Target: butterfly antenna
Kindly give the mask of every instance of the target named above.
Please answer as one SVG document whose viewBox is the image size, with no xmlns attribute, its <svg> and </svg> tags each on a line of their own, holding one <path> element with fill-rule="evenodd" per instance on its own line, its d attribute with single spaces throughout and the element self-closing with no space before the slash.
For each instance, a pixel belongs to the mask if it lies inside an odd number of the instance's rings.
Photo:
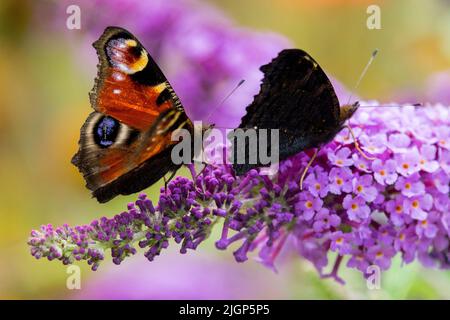
<svg viewBox="0 0 450 320">
<path fill-rule="evenodd" d="M 215 108 L 213 108 L 207 116 L 205 120 L 205 121 L 209 120 L 210 116 L 219 108 L 220 108 L 227 99 L 245 82 L 245 80 L 243 79 L 239 81 L 239 82 L 230 92 Z"/>
<path fill-rule="evenodd" d="M 401 107 L 411 106 L 416 107 L 424 107 L 424 104 L 420 103 L 416 103 L 412 104 L 407 104 L 389 105 L 373 105 L 363 106 L 359 105 L 360 108 L 384 108 Z"/>
<path fill-rule="evenodd" d="M 354 92 L 356 91 L 367 72 L 370 66 L 374 60 L 379 50 L 375 49 L 372 53 L 367 63 L 359 77 L 357 82 L 350 95 L 348 100 L 347 105 L 349 105 L 353 96 Z M 355 136 L 351 127 L 348 123 L 346 126 L 348 128 L 349 132 L 353 139 L 355 148 L 362 156 L 364 158 L 371 161 L 375 160 L 375 158 L 370 157 L 363 152 L 359 145 L 359 143 Z M 357 101 L 354 105 L 359 107 L 359 103 Z"/>
<path fill-rule="evenodd" d="M 354 93 L 357 89 L 359 86 L 361 82 L 375 58 L 378 53 L 379 49 L 375 49 L 372 53 L 370 58 L 362 72 L 355 86 L 351 92 L 348 100 L 347 105 L 349 105 L 353 97 Z"/>
<path fill-rule="evenodd" d="M 367 72 L 370 66 L 373 62 L 379 51 L 378 49 L 375 49 L 372 53 L 370 58 L 362 72 L 355 86 L 351 92 L 349 98 L 347 102 L 347 105 L 349 105 L 353 97 L 355 91 L 356 91 Z M 362 106 L 358 104 L 358 107 L 361 108 L 382 107 L 393 107 L 395 106 L 387 105 L 367 106 Z M 421 107 L 424 105 L 421 103 L 416 103 L 412 104 L 398 105 L 394 107 L 401 106 L 408 106 Z"/>
</svg>

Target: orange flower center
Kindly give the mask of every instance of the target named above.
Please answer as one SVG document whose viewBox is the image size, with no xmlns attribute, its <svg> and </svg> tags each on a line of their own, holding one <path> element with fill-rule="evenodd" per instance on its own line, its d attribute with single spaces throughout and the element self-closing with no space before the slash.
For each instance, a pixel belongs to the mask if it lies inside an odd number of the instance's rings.
<svg viewBox="0 0 450 320">
<path fill-rule="evenodd" d="M 340 160 L 338 160 L 335 162 L 339 165 L 342 165 L 343 163 L 343 161 L 339 159 Z"/>
<path fill-rule="evenodd" d="M 355 203 L 354 202 L 351 206 L 352 210 L 356 210 L 358 207 L 359 206 Z"/>
<path fill-rule="evenodd" d="M 423 227 L 426 227 L 428 223 L 427 220 L 423 220 L 421 223 Z"/>
<path fill-rule="evenodd" d="M 318 190 L 322 189 L 321 188 L 321 185 L 318 183 L 315 184 L 315 189 Z"/>
<path fill-rule="evenodd" d="M 383 256 L 383 252 L 382 251 L 378 251 L 376 255 L 377 258 L 381 258 Z"/>
<path fill-rule="evenodd" d="M 385 176 L 386 174 L 385 169 L 384 171 L 383 169 L 379 171 L 379 173 L 381 176 Z"/>
<path fill-rule="evenodd" d="M 406 183 L 405 185 L 405 189 L 409 189 L 407 190 L 411 189 L 411 184 L 410 183 Z"/>
<path fill-rule="evenodd" d="M 409 168 L 409 164 L 407 163 L 403 163 L 402 166 L 404 170 L 405 168 L 405 170 Z"/>
<path fill-rule="evenodd" d="M 311 201 L 307 201 L 305 204 L 305 206 L 309 209 L 313 207 L 313 203 Z"/>
<path fill-rule="evenodd" d="M 336 181 L 336 182 L 338 185 L 342 185 L 343 184 L 343 180 L 341 178 L 337 178 Z"/>
<path fill-rule="evenodd" d="M 360 192 L 362 192 L 364 188 L 362 187 L 364 186 L 358 185 L 357 187 L 357 191 Z"/>
<path fill-rule="evenodd" d="M 416 209 L 419 207 L 419 201 L 418 200 L 414 200 L 412 203 L 412 207 Z"/>
<path fill-rule="evenodd" d="M 399 237 L 399 238 L 401 241 L 405 240 L 406 237 L 404 233 L 401 233 Z"/>
<path fill-rule="evenodd" d="M 397 205 L 395 209 L 398 214 L 401 214 L 403 210 L 402 206 L 401 205 Z"/>
<path fill-rule="evenodd" d="M 340 238 L 336 239 L 336 243 L 338 244 L 342 244 L 344 241 L 343 237 L 338 237 Z"/>
</svg>

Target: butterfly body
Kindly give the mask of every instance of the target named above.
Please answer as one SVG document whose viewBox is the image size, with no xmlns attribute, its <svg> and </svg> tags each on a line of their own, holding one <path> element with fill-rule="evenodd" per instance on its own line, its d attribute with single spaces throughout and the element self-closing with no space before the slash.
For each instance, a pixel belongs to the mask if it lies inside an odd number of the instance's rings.
<svg viewBox="0 0 450 320">
<path fill-rule="evenodd" d="M 133 35 L 124 29 L 116 27 L 107 27 L 100 38 L 93 44 L 99 57 L 98 73 L 94 87 L 90 93 L 90 102 L 95 111 L 89 115 L 81 130 L 78 151 L 71 161 L 78 168 L 85 178 L 87 187 L 99 202 L 106 202 L 120 194 L 124 195 L 137 192 L 151 185 L 160 179 L 167 173 L 178 169 L 180 165 L 175 165 L 171 160 L 171 151 L 177 142 L 171 140 L 172 133 L 177 129 L 182 128 L 193 132 L 193 125 L 184 110 L 178 97 L 157 65 L 145 49 Z"/>
<path fill-rule="evenodd" d="M 246 115 L 242 118 L 239 128 L 244 129 L 279 129 L 279 161 L 283 160 L 301 151 L 320 146 L 332 140 L 343 127 L 346 120 L 351 117 L 357 109 L 357 105 L 340 106 L 332 85 L 328 78 L 315 60 L 305 52 L 299 49 L 287 49 L 280 52 L 278 56 L 268 64 L 261 67 L 264 77 L 259 94 L 255 96 L 254 100 L 246 109 Z M 251 164 L 247 161 L 242 164 L 237 163 L 233 165 L 236 175 L 241 175 L 253 168 L 260 167 L 260 163 Z M 252 158 L 250 154 L 246 154 L 246 159 Z M 270 140 L 267 144 L 270 152 Z M 248 150 L 248 142 L 245 149 Z M 240 151 L 235 148 L 235 152 Z"/>
</svg>

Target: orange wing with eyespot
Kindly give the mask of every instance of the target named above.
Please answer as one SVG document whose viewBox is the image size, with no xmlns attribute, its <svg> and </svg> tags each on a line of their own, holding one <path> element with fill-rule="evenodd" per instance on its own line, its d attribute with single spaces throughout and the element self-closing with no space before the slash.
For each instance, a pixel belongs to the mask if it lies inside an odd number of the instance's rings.
<svg viewBox="0 0 450 320">
<path fill-rule="evenodd" d="M 184 112 L 179 100 L 163 73 L 145 49 L 133 35 L 124 29 L 116 27 L 107 27 L 100 38 L 93 45 L 97 51 L 99 59 L 98 72 L 94 87 L 90 94 L 91 105 L 97 111 L 109 115 L 130 126 L 140 130 L 147 130 L 155 121 L 161 113 L 172 108 Z"/>
<path fill-rule="evenodd" d="M 171 133 L 181 127 L 192 131 L 192 124 L 185 113 L 180 101 L 162 72 L 139 41 L 129 31 L 116 27 L 108 27 L 94 45 L 99 58 L 98 73 L 93 90 L 90 93 L 91 106 L 96 110 L 90 115 L 81 129 L 80 147 L 71 162 L 79 168 L 86 181 L 86 185 L 99 202 L 105 202 L 120 194 L 130 194 L 141 190 L 151 185 L 170 171 L 176 170 L 179 166 L 173 164 L 170 158 L 171 150 L 177 142 L 171 140 Z"/>
</svg>

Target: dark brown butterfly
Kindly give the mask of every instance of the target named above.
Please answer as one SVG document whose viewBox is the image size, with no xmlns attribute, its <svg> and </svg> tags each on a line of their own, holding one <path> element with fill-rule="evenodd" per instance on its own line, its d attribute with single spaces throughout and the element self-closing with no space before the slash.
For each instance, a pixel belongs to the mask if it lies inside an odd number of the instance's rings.
<svg viewBox="0 0 450 320">
<path fill-rule="evenodd" d="M 78 151 L 71 161 L 78 168 L 85 178 L 87 187 L 99 202 L 106 202 L 120 194 L 125 195 L 137 192 L 153 184 L 170 171 L 175 171 L 180 167 L 171 161 L 171 150 L 177 142 L 171 140 L 171 135 L 174 130 L 182 127 L 192 132 L 193 126 L 173 89 L 160 69 L 139 41 L 129 31 L 116 27 L 107 27 L 99 39 L 93 44 L 99 57 L 98 73 L 94 87 L 90 93 L 90 102 L 95 111 L 89 115 L 81 130 Z"/>
<path fill-rule="evenodd" d="M 299 49 L 287 49 L 280 52 L 278 56 L 269 63 L 260 68 L 264 75 L 259 94 L 255 96 L 254 100 L 246 109 L 246 114 L 241 120 L 239 128 L 245 129 L 279 129 L 279 160 L 283 160 L 301 151 L 320 146 L 332 140 L 344 126 L 345 121 L 351 117 L 358 108 L 358 104 L 340 106 L 332 84 L 317 62 L 307 53 Z M 248 153 L 250 141 L 246 139 L 245 150 L 238 150 L 237 144 L 233 142 L 233 167 L 236 174 L 241 176 L 253 168 L 260 167 L 259 155 L 253 155 L 258 161 L 252 165 L 248 160 L 252 156 Z M 237 152 L 245 152 L 245 163 L 236 163 L 236 156 Z M 270 140 L 267 144 L 270 153 Z"/>
</svg>

